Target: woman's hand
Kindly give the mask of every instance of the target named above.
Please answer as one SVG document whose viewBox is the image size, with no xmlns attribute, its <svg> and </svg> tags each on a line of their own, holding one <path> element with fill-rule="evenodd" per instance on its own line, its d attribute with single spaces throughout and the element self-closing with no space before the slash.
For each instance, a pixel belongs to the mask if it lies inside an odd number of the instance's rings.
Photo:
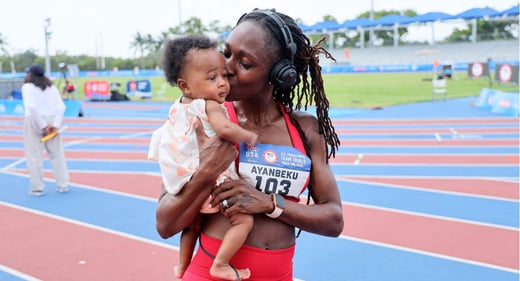
<svg viewBox="0 0 520 281">
<path fill-rule="evenodd" d="M 244 213 L 251 214 L 271 212 L 273 208 L 272 200 L 270 195 L 261 192 L 257 190 L 243 179 L 236 180 L 227 180 L 215 188 L 213 192 L 213 198 L 212 205 L 221 205 L 221 209 L 226 216 L 230 216 L 236 213 Z M 227 200 L 227 207 L 221 204 L 223 200 Z"/>
<path fill-rule="evenodd" d="M 44 131 L 44 135 L 48 135 L 52 133 L 57 130 L 57 128 L 52 126 L 47 126 L 42 130 Z"/>
</svg>

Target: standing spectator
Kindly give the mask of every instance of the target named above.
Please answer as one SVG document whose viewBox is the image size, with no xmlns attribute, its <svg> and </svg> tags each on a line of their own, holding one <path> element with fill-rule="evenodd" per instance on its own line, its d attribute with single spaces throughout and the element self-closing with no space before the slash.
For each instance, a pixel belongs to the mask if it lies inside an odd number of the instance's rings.
<svg viewBox="0 0 520 281">
<path fill-rule="evenodd" d="M 68 182 L 69 178 L 64 153 L 64 149 L 62 140 L 59 134 L 43 143 L 40 141 L 42 137 L 55 132 L 62 126 L 62 122 L 65 110 L 65 105 L 60 95 L 59 91 L 49 78 L 44 75 L 44 69 L 42 65 L 34 64 L 28 68 L 22 89 L 23 104 L 25 108 L 24 133 L 24 147 L 30 179 L 30 189 L 28 193 L 35 196 L 40 196 L 44 194 L 43 168 L 43 155 L 45 150 L 51 162 L 58 192 L 68 192 Z"/>
</svg>

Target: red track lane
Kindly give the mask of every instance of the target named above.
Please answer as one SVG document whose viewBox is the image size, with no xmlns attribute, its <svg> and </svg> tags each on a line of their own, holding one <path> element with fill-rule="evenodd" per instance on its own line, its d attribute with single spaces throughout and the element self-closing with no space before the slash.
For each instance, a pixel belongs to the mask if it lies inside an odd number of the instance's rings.
<svg viewBox="0 0 520 281">
<path fill-rule="evenodd" d="M 101 151 L 74 151 L 65 149 L 65 153 L 66 159 L 83 159 L 87 160 L 91 159 L 98 160 L 147 160 L 147 152 L 135 152 L 127 151 L 123 152 Z M 25 157 L 23 149 L 0 149 L 0 157 L 14 157 L 21 158 Z"/>
<path fill-rule="evenodd" d="M 152 105 L 148 105 L 138 104 L 140 105 L 132 104 L 124 104 L 102 103 L 84 103 L 83 106 L 85 108 L 96 108 L 117 109 L 127 109 L 132 111 L 137 110 L 160 110 L 164 108 L 165 106 Z"/>
<path fill-rule="evenodd" d="M 113 173 L 103 174 L 92 172 L 94 173 L 79 173 L 75 172 L 70 174 L 70 181 L 76 183 L 92 186 L 108 190 L 116 191 L 146 197 L 153 199 L 158 199 L 160 194 L 162 183 L 160 176 L 156 176 L 144 174 L 121 174 Z M 51 177 L 51 175 L 46 173 L 45 177 Z"/>
<path fill-rule="evenodd" d="M 519 269 L 519 235 L 518 231 L 437 219 L 350 205 L 343 205 L 343 211 L 345 219 L 345 227 L 342 235 L 368 240 L 449 256 L 517 270 Z"/>
<path fill-rule="evenodd" d="M 370 164 L 443 164 L 450 165 L 454 164 L 469 165 L 483 165 L 487 164 L 492 165 L 498 164 L 507 165 L 520 164 L 520 156 L 516 155 L 438 155 L 434 154 L 420 155 L 416 154 L 412 155 L 406 154 L 379 155 L 375 154 L 363 154 L 362 158 L 358 159 L 359 155 L 349 154 L 340 154 L 330 160 L 334 163 L 344 164 L 347 163 Z"/>
<path fill-rule="evenodd" d="M 336 129 L 336 133 L 341 134 L 360 134 L 379 135 L 388 134 L 386 135 L 407 134 L 413 135 L 422 134 L 453 134 L 454 132 L 448 128 L 407 128 L 409 129 L 401 128 L 393 128 L 389 129 L 379 128 L 363 129 L 353 128 L 351 129 Z M 510 128 L 499 128 L 494 127 L 490 128 L 456 128 L 456 132 L 459 134 L 479 134 L 502 133 L 516 133 L 520 132 L 520 129 L 512 127 Z"/>
<path fill-rule="evenodd" d="M 152 199 L 157 199 L 159 196 L 162 184 L 161 177 L 152 175 L 136 173 L 115 173 L 105 172 L 101 173 L 97 172 L 69 172 L 70 183 L 85 185 L 107 190 L 125 193 L 131 195 L 135 195 L 145 197 Z M 44 171 L 44 177 L 47 179 L 54 179 L 52 171 Z M 27 170 L 17 170 L 12 172 L 26 175 L 28 174 Z"/>
<path fill-rule="evenodd" d="M 470 119 L 412 119 L 414 120 L 406 119 L 401 120 L 397 119 L 385 119 L 383 120 L 379 119 L 369 120 L 371 119 L 359 120 L 339 120 L 333 121 L 334 126 L 345 125 L 383 125 L 387 126 L 392 125 L 444 125 L 467 124 L 475 124 L 479 125 L 488 124 L 519 124 L 519 118 L 472 118 Z"/>
<path fill-rule="evenodd" d="M 149 144 L 151 139 L 147 137 L 139 138 L 119 138 L 117 137 L 93 136 L 75 137 L 63 136 L 63 141 L 67 143 L 68 142 L 72 142 L 81 141 L 85 143 L 104 144 Z M 16 141 L 23 142 L 23 136 L 1 136 L 0 141 Z"/>
<path fill-rule="evenodd" d="M 177 263 L 177 251 L 164 247 L 97 230 L 63 221 L 8 207 L 0 204 L 0 222 L 1 227 L 0 252 L 0 264 L 24 273 L 42 280 L 73 280 L 77 281 L 110 280 L 174 280 L 172 269 L 172 265 Z"/>
<path fill-rule="evenodd" d="M 367 139 L 365 140 L 342 140 L 341 143 L 342 146 L 410 146 L 462 146 L 466 147 L 475 146 L 519 146 L 519 140 L 509 139 L 453 139 L 431 140 L 408 140 L 404 139 L 388 140 L 377 140 Z"/>
<path fill-rule="evenodd" d="M 339 176 L 340 179 L 361 181 L 365 182 L 383 184 L 396 185 L 415 188 L 462 193 L 464 194 L 495 197 L 514 200 L 519 200 L 520 198 L 519 184 L 514 182 L 509 182 L 490 179 L 472 179 L 450 178 L 418 178 L 408 177 L 404 178 L 366 177 L 351 177 Z"/>
<path fill-rule="evenodd" d="M 139 128 L 127 127 L 129 128 L 121 127 L 69 127 L 66 132 L 89 132 L 94 133 L 111 132 L 132 133 L 151 132 L 155 129 L 159 127 L 159 123 L 157 127 L 145 128 Z M 23 126 L 18 126 L 0 125 L 0 130 L 13 130 L 23 132 Z M 5 137 L 14 137 L 10 135 L 5 135 L 7 136 L 2 136 L 2 140 Z"/>
<path fill-rule="evenodd" d="M 145 120 L 147 119 L 128 119 L 94 118 L 89 117 L 83 118 L 72 118 L 64 117 L 64 123 L 69 124 L 133 124 L 137 125 L 154 124 L 163 124 L 164 120 L 151 119 Z M 2 121 L 21 122 L 23 123 L 24 117 L 8 116 L 2 116 Z"/>
</svg>

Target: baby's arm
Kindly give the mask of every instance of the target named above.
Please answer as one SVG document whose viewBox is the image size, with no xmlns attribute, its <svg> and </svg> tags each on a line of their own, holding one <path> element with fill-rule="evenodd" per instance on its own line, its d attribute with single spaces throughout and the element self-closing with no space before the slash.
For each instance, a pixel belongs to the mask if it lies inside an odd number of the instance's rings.
<svg viewBox="0 0 520 281">
<path fill-rule="evenodd" d="M 255 133 L 244 129 L 238 125 L 229 120 L 226 114 L 225 110 L 218 102 L 211 100 L 206 100 L 206 112 L 208 116 L 209 122 L 216 133 L 219 137 L 226 140 L 234 143 L 243 142 L 249 145 L 255 145 L 258 140 L 258 135 Z"/>
</svg>

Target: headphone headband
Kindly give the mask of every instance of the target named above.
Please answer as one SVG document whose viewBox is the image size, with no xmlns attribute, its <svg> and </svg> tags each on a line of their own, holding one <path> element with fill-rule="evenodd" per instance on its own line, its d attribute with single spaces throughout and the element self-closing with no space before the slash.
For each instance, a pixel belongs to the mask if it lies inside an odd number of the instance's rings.
<svg viewBox="0 0 520 281">
<path fill-rule="evenodd" d="M 270 17 L 276 24 L 279 28 L 283 36 L 285 43 L 285 48 L 289 51 L 290 55 L 290 60 L 292 64 L 294 61 L 294 55 L 295 57 L 297 47 L 293 40 L 292 35 L 289 28 L 285 22 L 281 19 L 281 17 L 274 12 L 270 10 L 258 9 L 259 10 L 255 10 L 251 13 L 259 12 L 257 13 L 262 13 Z"/>
<path fill-rule="evenodd" d="M 277 88 L 284 89 L 289 89 L 299 82 L 299 78 L 298 73 L 294 65 L 294 59 L 297 50 L 297 46 L 294 41 L 289 27 L 277 13 L 271 10 L 257 9 L 250 13 L 262 14 L 270 18 L 280 30 L 284 39 L 285 47 L 286 51 L 290 53 L 290 59 L 283 58 L 273 65 L 270 74 L 270 80 Z M 239 19 L 238 23 L 240 23 L 244 17 L 249 14 L 245 14 Z"/>
</svg>

